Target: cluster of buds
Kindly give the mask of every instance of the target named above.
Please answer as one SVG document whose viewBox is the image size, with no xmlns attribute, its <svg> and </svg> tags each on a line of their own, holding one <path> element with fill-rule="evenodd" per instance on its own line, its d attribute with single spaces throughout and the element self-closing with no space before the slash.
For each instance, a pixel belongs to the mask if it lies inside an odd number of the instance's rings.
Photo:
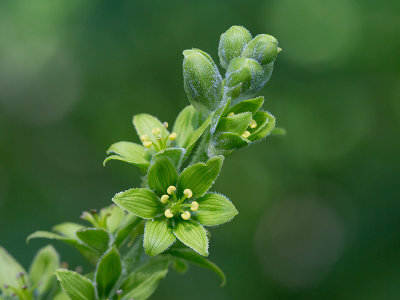
<svg viewBox="0 0 400 300">
<path fill-rule="evenodd" d="M 217 67 L 209 54 L 197 49 L 185 50 L 183 53 L 184 57 L 183 66 L 184 87 L 191 104 L 199 111 L 203 113 L 208 114 L 224 105 L 228 99 L 232 99 L 233 104 L 253 96 L 267 83 L 272 74 L 274 62 L 278 54 L 282 49 L 278 47 L 278 42 L 276 38 L 270 35 L 264 34 L 260 34 L 253 38 L 248 30 L 241 26 L 233 26 L 221 35 L 218 51 L 221 66 L 226 70 L 225 79 L 223 80 Z"/>
<path fill-rule="evenodd" d="M 161 203 L 167 205 L 167 208 L 165 209 L 164 216 L 167 218 L 174 218 L 175 214 L 179 214 L 183 220 L 189 220 L 191 217 L 191 213 L 186 209 L 190 208 L 190 210 L 194 212 L 198 210 L 199 206 L 198 202 L 194 201 L 190 203 L 185 203 L 185 200 L 192 198 L 193 192 L 189 189 L 184 189 L 182 198 L 178 199 L 176 192 L 176 186 L 169 186 L 167 190 L 167 194 L 162 195 L 160 199 Z M 172 202 L 171 199 L 169 199 L 172 198 Z"/>
</svg>

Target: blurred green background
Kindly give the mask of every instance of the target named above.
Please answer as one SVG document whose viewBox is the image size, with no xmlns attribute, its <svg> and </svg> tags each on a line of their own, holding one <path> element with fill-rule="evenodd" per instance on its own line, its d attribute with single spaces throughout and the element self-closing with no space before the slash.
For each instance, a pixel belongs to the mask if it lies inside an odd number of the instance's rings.
<svg viewBox="0 0 400 300">
<path fill-rule="evenodd" d="M 399 140 L 400 112 L 400 2 L 363 0 L 177 1 L 45 1 L 2 1 L 0 8 L 0 243 L 27 267 L 35 251 L 46 241 L 33 241 L 26 246 L 25 237 L 36 229 L 46 230 L 63 221 L 79 221 L 80 211 L 108 205 L 115 192 L 139 185 L 139 170 L 118 162 L 102 167 L 106 149 L 113 141 L 138 139 L 131 124 L 132 114 L 148 112 L 171 124 L 178 113 L 188 102 L 184 92 L 181 66 L 183 49 L 196 47 L 208 52 L 217 61 L 217 48 L 220 34 L 233 25 L 243 25 L 254 34 L 268 33 L 277 37 L 284 51 L 280 54 L 271 80 L 261 92 L 267 99 L 265 107 L 278 118 L 278 126 L 287 128 L 287 137 L 272 137 L 250 148 L 239 151 L 226 160 L 222 174 L 214 188 L 232 199 L 240 213 L 231 223 L 213 230 L 210 258 L 219 264 L 228 274 L 227 287 L 221 288 L 215 275 L 193 266 L 184 277 L 171 271 L 152 299 L 319 299 L 400 299 L 400 212 L 399 181 L 400 177 Z M 69 248 L 57 243 L 63 258 L 73 267 L 83 263 L 83 259 Z"/>
</svg>

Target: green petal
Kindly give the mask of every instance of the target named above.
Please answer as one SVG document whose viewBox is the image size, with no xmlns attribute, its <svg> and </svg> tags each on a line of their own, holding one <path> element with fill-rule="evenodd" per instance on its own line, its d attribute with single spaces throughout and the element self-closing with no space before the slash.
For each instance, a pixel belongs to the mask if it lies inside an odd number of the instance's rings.
<svg viewBox="0 0 400 300">
<path fill-rule="evenodd" d="M 154 162 L 156 158 L 162 157 L 166 157 L 171 160 L 171 161 L 176 168 L 177 169 L 179 169 L 181 163 L 184 155 L 186 151 L 184 148 L 169 148 L 160 151 L 153 155 L 152 162 L 153 163 Z"/>
<path fill-rule="evenodd" d="M 190 189 L 193 193 L 194 198 L 200 197 L 206 193 L 214 183 L 220 172 L 224 158 L 223 156 L 216 156 L 208 160 L 206 164 L 201 162 L 188 167 L 180 174 L 178 181 L 178 193 L 180 194 L 186 189 Z"/>
<path fill-rule="evenodd" d="M 51 287 L 52 284 L 55 279 L 54 273 L 59 266 L 59 256 L 57 252 L 53 246 L 49 245 L 42 248 L 36 254 L 30 267 L 29 274 L 30 281 L 33 286 L 38 286 L 37 288 L 40 295 L 47 292 Z"/>
<path fill-rule="evenodd" d="M 251 112 L 253 115 L 260 109 L 264 102 L 264 98 L 265 97 L 261 96 L 253 99 L 244 100 L 233 106 L 228 110 L 227 114 L 233 112 L 234 114 L 238 114 L 244 112 Z"/>
<path fill-rule="evenodd" d="M 107 154 L 115 154 L 117 155 L 112 155 L 106 158 L 103 163 L 104 165 L 110 160 L 118 160 L 133 164 L 137 166 L 141 169 L 147 169 L 150 163 L 151 156 L 146 150 L 146 148 L 141 145 L 130 142 L 123 141 L 112 144 L 107 151 Z"/>
<path fill-rule="evenodd" d="M 63 269 L 58 269 L 56 273 L 58 279 L 61 285 L 62 289 L 66 295 L 75 300 L 91 300 L 95 299 L 95 290 L 93 285 L 90 280 L 83 276 L 78 273 L 71 271 Z"/>
<path fill-rule="evenodd" d="M 152 142 L 156 144 L 157 143 L 156 138 L 153 134 L 152 132 L 153 128 L 159 128 L 161 132 L 161 137 L 164 139 L 168 137 L 169 133 L 167 129 L 164 126 L 157 118 L 148 114 L 138 114 L 133 117 L 133 123 L 138 135 L 140 136 L 145 135 L 147 135 Z"/>
<path fill-rule="evenodd" d="M 268 112 L 262 111 L 258 111 L 254 116 L 254 120 L 256 121 L 258 126 L 254 129 L 253 128 L 254 131 L 250 130 L 251 134 L 248 138 L 248 140 L 253 141 L 263 138 L 271 133 L 275 126 L 275 117 L 271 114 Z"/>
<path fill-rule="evenodd" d="M 148 171 L 147 180 L 148 178 L 148 184 L 151 189 L 156 191 L 160 196 L 166 194 L 168 186 L 175 186 L 178 178 L 178 175 L 175 167 L 172 163 L 171 160 L 166 157 L 160 157 L 155 159 Z"/>
<path fill-rule="evenodd" d="M 217 131 L 222 132 L 227 132 L 239 134 L 243 134 L 245 132 L 249 125 L 251 120 L 252 120 L 252 114 L 249 112 L 246 112 L 242 113 L 227 117 L 222 117 L 217 128 Z"/>
<path fill-rule="evenodd" d="M 166 250 L 176 239 L 172 231 L 172 229 L 168 224 L 168 220 L 164 219 L 162 220 L 151 220 L 147 221 L 145 229 L 144 238 L 144 246 L 146 253 L 151 256 L 154 256 Z"/>
<path fill-rule="evenodd" d="M 114 247 L 112 247 L 102 256 L 97 266 L 95 276 L 96 287 L 98 292 L 99 298 L 104 299 L 109 295 L 117 281 L 121 273 L 121 261 L 120 256 L 118 250 Z"/>
<path fill-rule="evenodd" d="M 85 228 L 76 232 L 76 234 L 80 240 L 100 253 L 100 254 L 105 252 L 108 248 L 110 237 L 109 239 L 109 235 L 105 229 L 99 228 Z"/>
<path fill-rule="evenodd" d="M 204 256 L 208 256 L 208 239 L 206 235 L 206 232 L 201 225 L 193 221 L 190 220 L 186 221 L 178 221 L 173 230 L 175 235 L 182 243 L 191 248 L 199 254 Z"/>
<path fill-rule="evenodd" d="M 0 284 L 1 288 L 6 284 L 14 287 L 18 287 L 20 285 L 20 281 L 17 277 L 18 273 L 22 272 L 25 273 L 25 270 L 4 248 L 0 247 Z"/>
<path fill-rule="evenodd" d="M 189 105 L 184 108 L 179 114 L 174 124 L 173 131 L 177 133 L 177 137 L 176 142 L 180 147 L 186 148 L 189 144 L 192 135 L 198 126 L 200 122 L 200 118 L 199 114 L 193 106 Z"/>
<path fill-rule="evenodd" d="M 135 188 L 116 194 L 112 200 L 116 204 L 127 211 L 142 218 L 147 219 L 151 219 L 155 217 L 163 212 L 161 203 L 159 199 L 154 192 L 144 188 Z"/>
<path fill-rule="evenodd" d="M 76 239 L 76 232 L 81 229 L 86 228 L 83 225 L 71 222 L 66 222 L 53 226 L 52 230 L 64 236 L 69 238 Z"/>
<path fill-rule="evenodd" d="M 213 142 L 215 148 L 222 150 L 232 150 L 239 149 L 248 145 L 249 143 L 246 139 L 242 137 L 242 136 L 235 133 L 222 133 L 217 136 Z"/>
<path fill-rule="evenodd" d="M 209 226 L 219 225 L 231 220 L 235 216 L 239 213 L 238 212 L 232 202 L 228 200 L 225 196 L 218 194 L 214 193 L 210 193 L 196 200 L 199 204 L 199 208 L 196 212 L 196 220 L 202 224 L 202 225 Z"/>
</svg>

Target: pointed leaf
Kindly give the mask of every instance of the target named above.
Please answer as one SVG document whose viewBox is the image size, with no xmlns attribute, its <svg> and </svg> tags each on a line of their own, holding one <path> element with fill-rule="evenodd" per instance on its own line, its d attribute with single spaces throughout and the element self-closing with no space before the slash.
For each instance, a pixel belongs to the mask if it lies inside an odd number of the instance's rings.
<svg viewBox="0 0 400 300">
<path fill-rule="evenodd" d="M 18 273 L 22 272 L 26 273 L 24 269 L 3 247 L 0 247 L 0 286 L 1 288 L 6 284 L 10 286 L 17 287 L 20 285 L 19 281 L 17 278 Z"/>
<path fill-rule="evenodd" d="M 252 131 L 250 130 L 251 134 L 248 138 L 248 140 L 253 141 L 263 138 L 271 133 L 275 126 L 275 117 L 271 114 L 268 112 L 262 111 L 258 111 L 254 116 L 254 120 L 257 122 L 258 126 Z"/>
<path fill-rule="evenodd" d="M 64 269 L 58 269 L 56 273 L 58 279 L 61 285 L 62 289 L 66 295 L 75 300 L 95 300 L 95 290 L 93 285 L 91 281 L 78 273 Z"/>
<path fill-rule="evenodd" d="M 59 256 L 57 252 L 53 246 L 49 245 L 44 247 L 39 250 L 34 258 L 32 263 L 30 267 L 29 274 L 30 281 L 33 286 L 38 286 L 37 289 L 40 295 L 46 293 L 52 285 L 52 284 L 55 279 L 55 272 L 59 266 Z"/>
<path fill-rule="evenodd" d="M 151 190 L 143 188 L 135 188 L 116 194 L 112 200 L 116 204 L 122 208 L 135 215 L 145 219 L 152 219 L 163 212 L 162 205 L 158 197 Z"/>
<path fill-rule="evenodd" d="M 80 224 L 70 222 L 66 222 L 64 223 L 63 223 L 53 226 L 52 230 L 64 236 L 69 238 L 76 239 L 76 232 L 81 229 L 86 227 Z"/>
<path fill-rule="evenodd" d="M 207 161 L 207 163 L 198 163 L 188 167 L 180 174 L 178 181 L 178 189 L 179 193 L 182 193 L 184 189 L 190 189 L 193 193 L 193 197 L 196 198 L 201 196 L 205 194 L 214 183 L 220 172 L 224 158 L 223 156 L 215 156 Z"/>
<path fill-rule="evenodd" d="M 85 228 L 80 230 L 76 233 L 79 239 L 89 246 L 96 250 L 97 251 L 101 254 L 105 252 L 108 248 L 109 242 L 109 235 L 105 229 L 101 228 Z"/>
<path fill-rule="evenodd" d="M 196 220 L 202 224 L 202 225 L 209 226 L 219 225 L 231 220 L 235 216 L 239 213 L 238 212 L 232 202 L 228 200 L 225 196 L 219 194 L 213 193 L 209 193 L 204 196 L 196 200 L 199 204 L 199 208 L 196 212 Z"/>
<path fill-rule="evenodd" d="M 180 258 L 185 260 L 186 261 L 207 269 L 208 269 L 216 273 L 221 279 L 221 286 L 224 286 L 226 282 L 226 277 L 223 271 L 215 264 L 207 259 L 192 251 L 188 249 L 179 249 L 175 248 L 168 251 L 168 253 L 172 255 Z"/>
<path fill-rule="evenodd" d="M 203 227 L 194 221 L 189 220 L 187 221 L 181 221 L 176 224 L 173 231 L 176 237 L 183 243 L 187 246 L 191 248 L 195 251 L 204 256 L 208 256 L 208 239 L 205 231 Z"/>
<path fill-rule="evenodd" d="M 179 114 L 174 124 L 173 131 L 177 133 L 177 137 L 176 142 L 180 147 L 186 148 L 189 144 L 192 135 L 198 126 L 200 119 L 199 113 L 196 110 L 192 105 L 188 105 Z"/>
<path fill-rule="evenodd" d="M 146 148 L 141 145 L 135 143 L 124 141 L 123 141 L 112 144 L 107 151 L 107 154 L 115 154 L 117 155 L 112 155 L 106 158 L 103 163 L 105 165 L 108 161 L 113 159 L 115 160 L 119 160 L 133 164 L 137 166 L 142 170 L 147 169 L 150 163 L 151 155 L 147 152 Z"/>
<path fill-rule="evenodd" d="M 230 132 L 238 134 L 243 134 L 249 126 L 250 122 L 252 119 L 252 114 L 249 112 L 244 112 L 246 113 L 242 113 L 227 117 L 222 117 L 217 128 L 218 133 L 219 132 Z"/>
<path fill-rule="evenodd" d="M 95 280 L 98 294 L 100 298 L 108 297 L 110 293 L 118 279 L 121 273 L 121 261 L 120 256 L 118 250 L 114 247 L 112 247 L 102 256 L 97 266 L 95 276 Z"/>
<path fill-rule="evenodd" d="M 176 168 L 177 169 L 178 169 L 182 161 L 184 155 L 186 151 L 184 148 L 169 148 L 160 151 L 153 155 L 152 159 L 152 163 L 154 162 L 156 158 L 163 157 L 167 157 L 173 164 Z"/>
<path fill-rule="evenodd" d="M 170 260 L 168 257 L 162 256 L 158 256 L 151 259 L 132 273 L 129 276 L 120 288 L 123 290 L 123 299 L 127 299 L 144 300 L 149 298 L 153 293 L 156 289 L 158 285 L 160 280 L 164 278 L 168 272 L 168 268 Z"/>
<path fill-rule="evenodd" d="M 175 186 L 178 178 L 178 175 L 175 167 L 172 163 L 171 160 L 166 157 L 159 157 L 154 160 L 148 171 L 148 175 L 147 176 L 149 188 L 156 191 L 159 196 L 166 194 L 168 186 Z"/>
<path fill-rule="evenodd" d="M 144 242 L 144 246 L 146 253 L 151 256 L 154 256 L 166 250 L 176 239 L 170 226 L 167 219 L 163 219 L 161 220 L 155 220 L 151 221 L 151 220 L 147 221 L 145 231 Z"/>
<path fill-rule="evenodd" d="M 234 114 L 238 114 L 244 112 L 251 112 L 253 115 L 260 109 L 264 102 L 264 98 L 265 97 L 261 96 L 253 99 L 244 100 L 238 103 L 230 108 L 227 113 L 229 113 L 233 112 Z"/>
<path fill-rule="evenodd" d="M 133 123 L 137 132 L 138 136 L 147 135 L 150 139 L 153 143 L 157 143 L 156 138 L 151 131 L 155 128 L 159 128 L 161 133 L 160 134 L 163 139 L 165 139 L 168 137 L 169 133 L 164 126 L 157 118 L 152 116 L 148 114 L 138 114 L 133 117 Z"/>
</svg>

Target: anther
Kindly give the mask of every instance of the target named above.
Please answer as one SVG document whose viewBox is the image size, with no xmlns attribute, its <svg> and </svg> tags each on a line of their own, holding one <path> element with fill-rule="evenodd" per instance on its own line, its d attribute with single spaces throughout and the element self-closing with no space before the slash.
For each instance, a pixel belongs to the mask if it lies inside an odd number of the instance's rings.
<svg viewBox="0 0 400 300">
<path fill-rule="evenodd" d="M 152 146 L 152 142 L 150 141 L 144 141 L 143 143 L 144 147 L 149 148 Z"/>
<path fill-rule="evenodd" d="M 169 140 L 174 141 L 177 137 L 177 133 L 173 132 L 168 136 Z"/>
<path fill-rule="evenodd" d="M 164 195 L 162 196 L 161 197 L 161 203 L 166 204 L 169 198 L 169 196 L 168 195 Z"/>
<path fill-rule="evenodd" d="M 189 211 L 185 211 L 185 212 L 181 214 L 182 219 L 186 220 L 190 219 L 191 215 Z"/>
<path fill-rule="evenodd" d="M 149 140 L 149 138 L 147 134 L 143 134 L 145 135 L 141 135 L 140 138 L 141 141 L 144 142 L 148 140 Z"/>
<path fill-rule="evenodd" d="M 165 128 L 168 128 L 168 122 L 164 122 L 163 125 Z"/>
<path fill-rule="evenodd" d="M 244 138 L 248 138 L 251 134 L 249 131 L 244 131 L 246 132 L 242 134 L 243 139 Z"/>
<path fill-rule="evenodd" d="M 117 295 L 121 295 L 123 292 L 123 290 L 121 289 L 117 290 L 116 293 Z"/>
<path fill-rule="evenodd" d="M 253 129 L 257 127 L 257 124 L 255 120 L 253 118 L 250 122 L 250 128 L 251 128 Z"/>
<path fill-rule="evenodd" d="M 169 186 L 167 189 L 167 193 L 170 195 L 176 191 L 176 187 L 174 186 Z"/>
<path fill-rule="evenodd" d="M 152 131 L 153 135 L 155 135 L 155 136 L 160 134 L 161 131 L 160 128 L 156 127 L 157 128 L 153 128 Z"/>
<path fill-rule="evenodd" d="M 234 112 L 232 112 L 230 113 L 226 116 L 231 117 L 235 115 Z"/>
<path fill-rule="evenodd" d="M 172 214 L 170 209 L 166 209 L 164 213 L 165 217 L 170 218 L 174 217 L 173 216 L 173 214 Z"/>
<path fill-rule="evenodd" d="M 193 196 L 193 192 L 189 189 L 185 189 L 183 192 L 185 196 L 186 195 L 187 198 L 191 198 Z"/>
<path fill-rule="evenodd" d="M 199 206 L 198 202 L 194 201 L 191 203 L 191 205 L 190 209 L 193 211 L 197 211 L 199 207 Z"/>
</svg>

